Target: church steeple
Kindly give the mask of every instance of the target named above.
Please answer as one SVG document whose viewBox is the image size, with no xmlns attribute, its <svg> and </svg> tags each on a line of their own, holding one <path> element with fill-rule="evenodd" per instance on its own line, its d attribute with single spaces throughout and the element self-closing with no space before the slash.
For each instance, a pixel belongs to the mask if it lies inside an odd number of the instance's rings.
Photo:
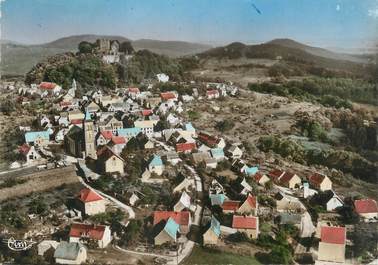
<svg viewBox="0 0 378 265">
<path fill-rule="evenodd" d="M 85 157 L 90 157 L 94 159 L 97 159 L 95 144 L 94 125 L 93 121 L 89 112 L 87 108 L 86 111 L 85 118 L 83 124 L 84 133 L 85 149 Z"/>
</svg>

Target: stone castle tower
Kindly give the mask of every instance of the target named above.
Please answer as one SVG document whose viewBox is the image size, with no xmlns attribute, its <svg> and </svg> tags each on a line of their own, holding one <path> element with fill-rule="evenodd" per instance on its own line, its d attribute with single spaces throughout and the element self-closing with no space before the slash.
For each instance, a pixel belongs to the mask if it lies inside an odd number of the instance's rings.
<svg viewBox="0 0 378 265">
<path fill-rule="evenodd" d="M 86 110 L 85 118 L 83 124 L 84 133 L 85 151 L 85 157 L 90 157 L 93 159 L 97 159 L 97 158 L 95 146 L 94 124 L 89 112 L 87 111 Z"/>
</svg>

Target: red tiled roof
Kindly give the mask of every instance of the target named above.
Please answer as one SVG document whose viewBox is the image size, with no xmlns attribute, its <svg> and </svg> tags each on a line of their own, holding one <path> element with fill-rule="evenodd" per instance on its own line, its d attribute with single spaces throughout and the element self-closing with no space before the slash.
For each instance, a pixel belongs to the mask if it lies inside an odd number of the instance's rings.
<svg viewBox="0 0 378 265">
<path fill-rule="evenodd" d="M 283 183 L 287 183 L 293 178 L 295 174 L 290 172 L 286 172 L 279 178 L 279 182 Z"/>
<path fill-rule="evenodd" d="M 113 136 L 111 140 L 114 144 L 125 144 L 126 142 L 125 138 L 120 136 Z"/>
<path fill-rule="evenodd" d="M 355 208 L 356 212 L 360 214 L 367 213 L 376 213 L 378 212 L 378 208 L 377 203 L 375 200 L 371 199 L 362 199 L 360 200 L 355 200 L 354 203 Z"/>
<path fill-rule="evenodd" d="M 174 93 L 170 92 L 164 92 L 160 94 L 161 98 L 164 100 L 175 99 L 176 97 L 176 95 Z"/>
<path fill-rule="evenodd" d="M 182 225 L 189 225 L 190 213 L 189 211 L 173 212 L 175 211 L 155 211 L 154 214 L 154 220 L 153 224 L 155 225 L 159 223 L 163 220 L 167 221 L 170 218 L 172 218 L 177 224 Z"/>
<path fill-rule="evenodd" d="M 277 169 L 273 169 L 275 170 L 270 171 L 268 175 L 273 179 L 276 180 L 285 172 L 282 171 Z"/>
<path fill-rule="evenodd" d="M 142 111 L 142 115 L 145 116 L 151 115 L 153 113 L 151 109 L 145 109 L 143 110 Z"/>
<path fill-rule="evenodd" d="M 31 147 L 30 145 L 29 147 L 29 145 L 25 143 L 26 144 L 21 145 L 19 148 L 19 152 L 24 155 L 26 155 L 29 151 Z"/>
<path fill-rule="evenodd" d="M 83 120 L 81 119 L 73 119 L 72 121 L 71 119 L 71 124 L 82 124 Z"/>
<path fill-rule="evenodd" d="M 199 140 L 200 140 L 206 144 L 209 145 L 216 145 L 218 141 L 218 138 L 214 136 L 210 135 L 206 133 L 200 132 L 198 135 Z"/>
<path fill-rule="evenodd" d="M 103 238 L 105 230 L 105 226 L 99 225 L 93 225 L 85 224 L 75 223 L 71 225 L 71 227 L 69 235 L 71 237 L 78 237 L 76 238 L 84 237 L 88 237 L 92 239 L 99 240 Z"/>
<path fill-rule="evenodd" d="M 140 92 L 139 88 L 135 87 L 130 87 L 132 88 L 128 88 L 128 92 L 133 93 L 140 93 Z"/>
<path fill-rule="evenodd" d="M 179 143 L 177 144 L 176 145 L 176 151 L 178 152 L 191 151 L 195 149 L 196 148 L 196 144 L 194 143 Z"/>
<path fill-rule="evenodd" d="M 320 185 L 323 181 L 325 178 L 325 176 L 318 173 L 314 173 L 314 174 L 308 177 L 309 182 L 314 185 Z"/>
<path fill-rule="evenodd" d="M 66 101 L 62 101 L 58 104 L 61 106 L 69 106 L 73 103 L 72 102 Z"/>
<path fill-rule="evenodd" d="M 239 229 L 255 229 L 257 228 L 258 218 L 253 216 L 238 216 L 234 215 L 233 217 L 232 228 Z"/>
<path fill-rule="evenodd" d="M 345 227 L 334 227 L 324 226 L 322 227 L 321 228 L 321 242 L 335 244 L 345 244 L 346 238 L 346 231 Z"/>
<path fill-rule="evenodd" d="M 264 175 L 259 172 L 257 172 L 254 176 L 253 174 L 253 178 L 254 178 L 256 182 L 259 182 L 263 176 Z"/>
<path fill-rule="evenodd" d="M 49 82 L 44 82 L 40 83 L 39 87 L 42 89 L 54 89 L 57 85 L 55 83 Z"/>
<path fill-rule="evenodd" d="M 207 95 L 215 95 L 220 93 L 216 90 L 209 90 L 205 93 L 207 93 Z"/>
<path fill-rule="evenodd" d="M 224 201 L 222 205 L 221 206 L 223 210 L 234 211 L 236 211 L 239 207 L 240 201 Z"/>
<path fill-rule="evenodd" d="M 249 194 L 246 200 L 248 203 L 252 208 L 256 208 L 257 202 L 256 197 Z"/>
<path fill-rule="evenodd" d="M 104 199 L 98 195 L 98 194 L 91 190 L 87 188 L 85 188 L 81 190 L 79 194 L 79 199 L 83 202 L 87 203 L 88 202 L 98 201 Z"/>
<path fill-rule="evenodd" d="M 102 131 L 101 134 L 105 139 L 110 140 L 112 139 L 113 135 L 112 131 L 109 131 L 105 130 L 107 131 Z"/>
</svg>

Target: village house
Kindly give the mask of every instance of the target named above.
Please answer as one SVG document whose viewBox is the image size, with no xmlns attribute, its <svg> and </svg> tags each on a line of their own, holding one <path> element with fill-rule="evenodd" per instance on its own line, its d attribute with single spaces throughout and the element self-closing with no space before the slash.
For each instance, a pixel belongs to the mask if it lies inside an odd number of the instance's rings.
<svg viewBox="0 0 378 265">
<path fill-rule="evenodd" d="M 321 233 L 318 252 L 318 260 L 323 261 L 343 263 L 345 262 L 345 258 L 346 236 L 346 231 L 345 227 L 340 227 L 323 226 L 321 229 Z"/>
<path fill-rule="evenodd" d="M 228 148 L 227 147 L 226 153 L 230 158 L 235 159 L 240 159 L 242 157 L 243 153 L 243 152 L 238 146 L 234 145 L 233 145 Z"/>
<path fill-rule="evenodd" d="M 101 111 L 100 106 L 96 103 L 93 101 L 92 101 L 88 103 L 84 106 L 84 109 L 90 113 L 90 114 L 94 114 L 100 111 Z"/>
<path fill-rule="evenodd" d="M 116 131 L 123 128 L 123 123 L 124 122 L 120 121 L 113 116 L 111 116 L 113 115 L 109 116 L 105 119 L 99 122 L 98 125 L 99 131 L 112 131 L 114 135 L 115 134 L 118 132 Z"/>
<path fill-rule="evenodd" d="M 71 226 L 69 234 L 69 242 L 77 242 L 84 243 L 88 241 L 89 240 L 93 241 L 97 244 L 99 248 L 105 248 L 111 241 L 112 240 L 111 233 L 109 226 L 101 225 L 85 224 L 79 223 L 75 223 L 71 225 Z"/>
<path fill-rule="evenodd" d="M 126 141 L 124 137 L 118 136 L 113 136 L 108 144 L 108 145 L 113 151 L 115 153 L 119 156 L 126 145 Z"/>
<path fill-rule="evenodd" d="M 302 214 L 300 213 L 281 212 L 280 214 L 279 212 L 279 221 L 281 225 L 292 225 L 296 226 L 301 232 L 302 226 Z"/>
<path fill-rule="evenodd" d="M 248 183 L 245 178 L 238 178 L 236 183 L 232 185 L 232 189 L 236 191 L 238 194 L 242 195 L 246 195 L 251 192 L 252 192 L 252 188 Z"/>
<path fill-rule="evenodd" d="M 154 226 L 158 224 L 163 221 L 167 221 L 170 217 L 171 218 L 179 225 L 179 230 L 180 234 L 184 234 L 185 235 L 190 231 L 191 221 L 190 212 L 188 211 L 175 212 L 173 211 L 155 211 L 154 213 L 153 224 Z"/>
<path fill-rule="evenodd" d="M 148 170 L 152 173 L 154 173 L 160 176 L 163 173 L 164 169 L 164 165 L 162 160 L 160 156 L 156 155 L 154 155 L 150 161 L 148 165 Z"/>
<path fill-rule="evenodd" d="M 276 201 L 276 208 L 278 212 L 299 212 L 303 210 L 303 207 L 301 203 L 298 198 L 284 194 L 285 193 L 278 192 L 275 197 Z"/>
<path fill-rule="evenodd" d="M 83 188 L 80 192 L 77 198 L 77 208 L 82 211 L 83 215 L 94 215 L 100 213 L 104 213 L 106 209 L 106 202 L 102 197 L 92 190 L 87 188 Z"/>
<path fill-rule="evenodd" d="M 176 152 L 181 153 L 189 153 L 195 150 L 196 148 L 196 144 L 192 142 L 187 142 L 183 143 L 177 143 L 175 146 Z"/>
<path fill-rule="evenodd" d="M 81 120 L 82 121 L 85 117 L 85 115 L 82 111 L 78 110 L 71 110 L 73 111 L 68 111 L 68 117 L 69 121 L 77 120 Z"/>
<path fill-rule="evenodd" d="M 207 90 L 206 93 L 207 99 L 212 100 L 210 99 L 215 99 L 220 97 L 219 91 L 215 89 L 213 90 Z"/>
<path fill-rule="evenodd" d="M 174 206 L 173 210 L 176 212 L 178 212 L 182 211 L 186 209 L 189 209 L 191 205 L 191 199 L 189 195 L 184 191 L 183 192 L 179 200 Z"/>
<path fill-rule="evenodd" d="M 361 199 L 359 200 L 355 200 L 354 203 L 354 208 L 357 214 L 359 215 L 366 220 L 368 220 L 375 219 L 377 222 L 378 218 L 378 208 L 377 203 L 375 200 L 371 199 Z"/>
<path fill-rule="evenodd" d="M 142 131 L 141 128 L 137 128 L 133 127 L 134 128 L 126 128 L 118 129 L 117 131 L 117 135 L 120 136 L 121 136 L 129 140 L 130 139 L 133 137 L 135 137 Z"/>
<path fill-rule="evenodd" d="M 134 122 L 134 127 L 139 128 L 146 136 L 150 137 L 153 135 L 154 131 L 154 126 L 159 122 L 155 120 L 138 120 Z"/>
<path fill-rule="evenodd" d="M 332 190 L 332 182 L 327 176 L 317 173 L 314 174 L 308 177 L 308 180 L 310 184 L 312 187 L 321 191 Z"/>
<path fill-rule="evenodd" d="M 160 93 L 160 96 L 163 101 L 176 101 L 178 100 L 178 96 L 176 92 L 170 91 L 172 92 L 164 92 Z"/>
<path fill-rule="evenodd" d="M 59 243 L 59 242 L 52 240 L 43 240 L 42 242 L 38 244 L 37 249 L 38 255 L 43 256 L 44 256 L 46 252 L 47 252 L 51 249 L 54 249 L 54 253 Z"/>
<path fill-rule="evenodd" d="M 333 211 L 340 207 L 342 207 L 344 204 L 342 200 L 333 192 L 332 191 L 333 195 L 334 196 L 330 196 L 330 198 L 326 203 L 326 207 L 327 211 Z"/>
<path fill-rule="evenodd" d="M 224 214 L 230 213 L 234 213 L 238 211 L 240 205 L 240 201 L 230 200 L 224 200 L 222 205 L 221 206 L 222 209 Z"/>
<path fill-rule="evenodd" d="M 248 237 L 252 239 L 256 239 L 258 237 L 259 231 L 259 218 L 254 216 L 240 216 L 234 215 L 233 217 L 232 224 L 232 228 L 236 229 L 238 232 L 245 233 Z"/>
<path fill-rule="evenodd" d="M 111 140 L 113 136 L 113 132 L 111 131 L 102 131 L 98 133 L 96 137 L 96 145 L 99 146 L 106 145 Z"/>
<path fill-rule="evenodd" d="M 148 108 L 154 108 L 159 105 L 162 101 L 161 97 L 150 97 L 144 100 L 144 105 Z"/>
<path fill-rule="evenodd" d="M 194 188 L 195 187 L 195 183 L 194 179 L 190 179 L 185 177 L 173 190 L 173 193 L 185 191 L 189 191 L 189 190 Z"/>
<path fill-rule="evenodd" d="M 49 95 L 58 96 L 62 90 L 62 87 L 56 84 L 57 83 L 47 82 L 42 82 L 39 84 L 39 88 L 42 92 L 42 94 L 47 93 Z"/>
<path fill-rule="evenodd" d="M 108 173 L 120 173 L 122 176 L 124 173 L 124 160 L 110 149 L 108 146 L 104 146 L 99 150 L 97 152 L 97 164 L 99 172 Z"/>
<path fill-rule="evenodd" d="M 256 197 L 251 195 L 252 194 L 248 194 L 247 198 L 245 200 L 239 207 L 237 211 L 237 213 L 245 215 L 257 215 L 258 209 L 258 204 L 257 199 Z"/>
<path fill-rule="evenodd" d="M 255 182 L 263 186 L 268 182 L 270 181 L 269 177 L 266 175 L 259 172 L 257 172 L 257 173 L 253 175 L 253 180 L 254 178 Z"/>
<path fill-rule="evenodd" d="M 85 247 L 81 244 L 76 242 L 70 242 L 70 243 L 62 241 L 59 244 L 56 248 L 55 252 L 54 253 L 55 262 L 58 264 L 80 264 L 86 261 L 87 257 L 87 251 Z"/>
<path fill-rule="evenodd" d="M 220 193 L 218 194 L 209 194 L 209 196 L 211 203 L 212 206 L 217 205 L 221 206 L 221 208 L 227 198 L 224 193 Z"/>
<path fill-rule="evenodd" d="M 177 224 L 173 218 L 169 217 L 164 226 L 162 230 L 155 236 L 154 240 L 154 244 L 158 246 L 169 242 L 176 242 L 177 240 L 177 235 L 179 231 L 179 224 Z M 158 225 L 154 227 L 157 229 L 159 229 L 156 227 L 161 225 Z"/>
<path fill-rule="evenodd" d="M 140 95 L 140 91 L 139 88 L 135 87 L 131 87 L 127 89 L 127 94 L 130 98 L 135 99 Z"/>
<path fill-rule="evenodd" d="M 302 183 L 302 181 L 300 177 L 294 173 L 281 171 L 279 170 L 274 170 L 270 172 L 269 171 L 269 175 L 272 179 L 272 180 L 278 184 L 291 189 L 295 189 L 300 187 Z"/>
<path fill-rule="evenodd" d="M 41 159 L 41 156 L 35 148 L 34 146 L 29 146 L 28 144 L 24 144 L 20 146 L 19 149 L 20 154 L 23 156 L 26 162 L 26 164 L 28 164 L 30 163 L 38 160 Z"/>
<path fill-rule="evenodd" d="M 162 83 L 165 83 L 169 81 L 169 76 L 163 73 L 160 73 L 156 75 L 158 81 Z"/>
<path fill-rule="evenodd" d="M 221 160 L 225 159 L 225 156 L 222 148 L 212 148 L 210 151 L 212 157 L 218 161 L 222 161 Z"/>
<path fill-rule="evenodd" d="M 220 222 L 213 216 L 212 215 L 209 228 L 206 231 L 203 235 L 203 244 L 206 245 L 217 245 L 221 233 L 220 226 Z"/>
<path fill-rule="evenodd" d="M 37 131 L 35 132 L 26 132 L 24 136 L 25 136 L 25 142 L 28 144 L 32 144 L 36 146 L 43 146 L 48 144 L 50 139 L 50 135 L 48 131 Z"/>
</svg>

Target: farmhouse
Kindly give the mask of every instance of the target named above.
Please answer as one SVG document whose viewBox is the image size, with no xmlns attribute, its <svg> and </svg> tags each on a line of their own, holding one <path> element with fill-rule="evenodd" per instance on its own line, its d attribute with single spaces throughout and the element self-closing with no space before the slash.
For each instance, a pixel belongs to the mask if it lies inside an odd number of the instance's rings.
<svg viewBox="0 0 378 265">
<path fill-rule="evenodd" d="M 81 190 L 77 198 L 78 204 L 78 208 L 84 213 L 82 214 L 90 215 L 94 215 L 96 214 L 105 212 L 106 207 L 106 203 L 104 199 L 95 192 L 94 191 L 87 188 Z"/>
<path fill-rule="evenodd" d="M 220 227 L 220 222 L 213 216 L 212 215 L 210 225 L 209 227 L 203 235 L 203 244 L 206 245 L 216 245 L 220 236 L 221 232 Z"/>
<path fill-rule="evenodd" d="M 252 239 L 256 239 L 258 237 L 259 231 L 259 221 L 258 217 L 250 216 L 238 216 L 234 215 L 233 218 L 232 224 L 232 228 L 237 229 L 238 232 L 245 233 L 248 237 Z"/>
<path fill-rule="evenodd" d="M 323 226 L 321 229 L 321 240 L 319 244 L 318 255 L 318 260 L 323 261 L 334 262 L 345 263 L 345 255 L 346 235 L 346 231 L 345 227 L 338 227 Z"/>
<path fill-rule="evenodd" d="M 99 225 L 93 225 L 77 223 L 73 223 L 71 227 L 69 234 L 69 241 L 72 242 L 85 242 L 88 240 L 92 240 L 97 243 L 99 248 L 105 248 L 111 241 L 111 232 L 109 226 Z"/>
</svg>

